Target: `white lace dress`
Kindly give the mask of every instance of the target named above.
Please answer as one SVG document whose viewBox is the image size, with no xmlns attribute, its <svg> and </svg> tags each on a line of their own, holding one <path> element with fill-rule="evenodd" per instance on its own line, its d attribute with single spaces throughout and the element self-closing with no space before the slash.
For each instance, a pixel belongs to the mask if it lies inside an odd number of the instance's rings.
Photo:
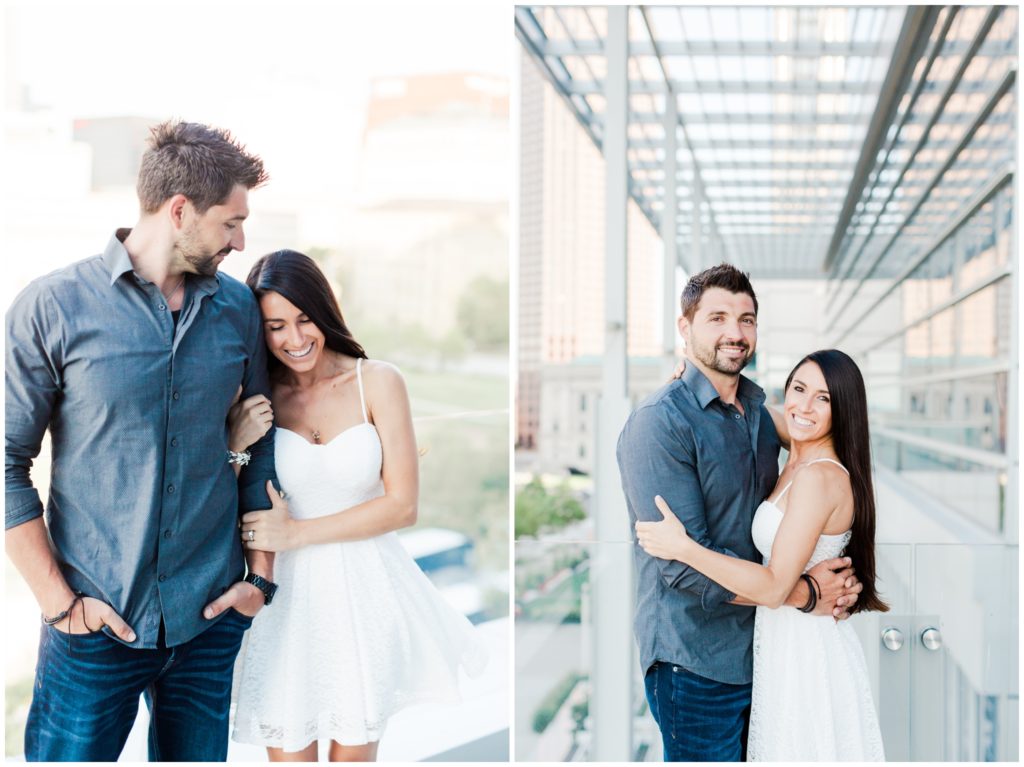
<svg viewBox="0 0 1024 767">
<path fill-rule="evenodd" d="M 272 605 L 260 611 L 246 635 L 235 666 L 234 689 L 237 705 L 232 735 L 235 741 L 296 751 L 321 738 L 331 738 L 347 746 L 380 740 L 388 718 L 400 709 L 419 702 L 458 702 L 458 666 L 475 676 L 487 661 L 471 623 L 447 604 L 392 532 L 366 540 L 319 544 L 276 554 L 275 579 L 280 586 Z M 309 518 L 333 514 L 382 495 L 382 448 L 375 426 L 367 420 L 364 401 L 362 422 L 319 446 L 280 426 L 275 437 L 276 470 L 294 518 Z M 356 366 L 362 400 L 361 365 Z"/>
<path fill-rule="evenodd" d="M 884 761 L 883 746 L 862 647 L 849 622 L 805 614 L 791 607 L 769 608 L 757 607 L 753 646 L 753 682 L 751 718 L 747 749 L 749 761 Z M 783 513 L 767 499 L 756 510 L 752 525 L 752 538 L 767 566 Z M 805 570 L 824 560 L 839 556 L 850 540 L 850 531 L 839 535 L 821 535 Z M 788 484 L 778 499 L 790 488 Z"/>
</svg>

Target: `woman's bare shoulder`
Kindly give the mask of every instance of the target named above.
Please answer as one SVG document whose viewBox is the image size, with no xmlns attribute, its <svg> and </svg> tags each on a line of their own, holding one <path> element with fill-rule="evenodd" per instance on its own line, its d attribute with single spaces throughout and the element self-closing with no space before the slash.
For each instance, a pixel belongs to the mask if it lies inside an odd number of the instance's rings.
<svg viewBox="0 0 1024 767">
<path fill-rule="evenodd" d="M 371 359 L 364 359 L 362 363 L 362 369 L 364 377 L 368 381 L 372 380 L 382 385 L 399 382 L 404 380 L 401 372 L 397 366 L 392 363 L 381 360 Z"/>
<path fill-rule="evenodd" d="M 373 360 L 365 359 L 362 363 L 364 385 L 368 401 L 378 400 L 380 402 L 384 402 L 398 398 L 408 400 L 408 393 L 404 378 L 398 367 L 391 363 L 380 360 Z"/>
<path fill-rule="evenodd" d="M 807 492 L 811 492 L 834 503 L 839 503 L 845 496 L 852 495 L 850 480 L 845 470 L 838 465 L 829 461 L 819 461 L 805 466 L 795 474 L 793 481 L 794 488 Z"/>
</svg>

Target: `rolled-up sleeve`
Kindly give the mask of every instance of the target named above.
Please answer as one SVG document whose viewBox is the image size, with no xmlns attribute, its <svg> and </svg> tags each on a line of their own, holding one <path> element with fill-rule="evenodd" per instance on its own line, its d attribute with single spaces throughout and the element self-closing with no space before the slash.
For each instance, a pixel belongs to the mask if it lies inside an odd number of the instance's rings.
<svg viewBox="0 0 1024 767">
<path fill-rule="evenodd" d="M 266 480 L 271 479 L 276 489 L 281 490 L 274 467 L 274 426 L 264 436 L 250 447 L 251 459 L 248 465 L 241 469 L 238 480 L 239 508 L 240 515 L 250 511 L 269 509 L 271 504 L 266 488 Z M 262 328 L 262 322 L 258 307 L 253 299 L 249 319 L 247 341 L 249 349 L 249 360 L 243 375 L 241 399 L 260 394 L 270 398 L 271 391 L 268 375 L 266 350 Z"/>
<path fill-rule="evenodd" d="M 655 407 L 643 407 L 634 413 L 621 433 L 617 446 L 617 456 L 625 497 L 632 513 L 639 521 L 658 521 L 663 518 L 654 501 L 655 495 L 660 495 L 684 525 L 689 536 L 703 546 L 729 556 L 738 557 L 731 550 L 718 546 L 709 538 L 703 493 L 697 471 L 696 450 L 692 431 L 673 424 Z M 734 594 L 691 567 L 675 560 L 651 558 L 656 562 L 663 582 L 667 588 L 688 591 L 699 596 L 704 610 L 712 610 L 734 598 Z M 638 546 L 634 529 L 632 533 L 634 546 Z M 650 556 L 640 550 L 640 556 Z"/>
<path fill-rule="evenodd" d="M 5 530 L 42 516 L 43 508 L 39 494 L 32 483 L 30 473 L 33 460 L 38 456 L 61 386 L 60 338 L 53 328 L 58 326 L 54 313 L 56 309 L 49 297 L 35 284 L 22 292 L 7 312 L 6 325 L 5 381 L 6 385 L 5 414 Z"/>
</svg>

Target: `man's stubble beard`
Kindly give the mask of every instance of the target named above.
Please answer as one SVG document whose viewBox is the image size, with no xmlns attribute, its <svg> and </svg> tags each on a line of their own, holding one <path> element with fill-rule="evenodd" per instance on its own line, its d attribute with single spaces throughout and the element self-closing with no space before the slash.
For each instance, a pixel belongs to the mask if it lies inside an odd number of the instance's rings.
<svg viewBox="0 0 1024 767">
<path fill-rule="evenodd" d="M 192 266 L 196 273 L 202 276 L 215 276 L 218 270 L 218 265 L 215 259 L 222 251 L 212 254 L 206 254 L 194 227 L 182 234 L 181 240 L 174 246 L 183 259 Z"/>
<path fill-rule="evenodd" d="M 691 333 L 688 344 L 692 351 L 695 358 L 708 368 L 725 375 L 738 376 L 750 361 L 753 353 L 749 345 L 745 344 L 747 353 L 742 359 L 719 359 L 717 352 L 717 347 L 705 347 L 696 343 Z"/>
</svg>

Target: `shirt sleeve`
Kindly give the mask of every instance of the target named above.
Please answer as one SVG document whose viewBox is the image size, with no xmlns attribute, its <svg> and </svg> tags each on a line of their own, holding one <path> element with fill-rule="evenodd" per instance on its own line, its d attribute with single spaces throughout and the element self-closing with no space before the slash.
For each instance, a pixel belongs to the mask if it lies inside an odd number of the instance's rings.
<svg viewBox="0 0 1024 767">
<path fill-rule="evenodd" d="M 709 537 L 704 499 L 697 470 L 696 451 L 692 433 L 687 429 L 673 428 L 664 414 L 652 407 L 645 407 L 635 412 L 628 421 L 618 441 L 617 455 L 624 493 L 630 509 L 638 521 L 658 521 L 663 518 L 654 501 L 655 496 L 660 495 L 684 525 L 688 535 L 702 546 L 732 557 L 738 557 L 733 551 L 716 545 Z M 665 586 L 675 590 L 685 590 L 700 597 L 702 609 L 709 611 L 732 599 L 735 595 L 690 566 L 677 561 L 654 558 Z M 638 546 L 634 528 L 631 532 L 634 546 Z M 639 548 L 639 556 L 651 556 Z"/>
<path fill-rule="evenodd" d="M 58 326 L 52 301 L 40 285 L 31 285 L 15 301 L 6 315 L 5 388 L 5 530 L 42 516 L 43 508 L 39 494 L 32 483 L 30 472 L 33 461 L 38 455 L 61 389 L 61 340 L 51 328 Z"/>
<path fill-rule="evenodd" d="M 242 467 L 238 479 L 239 515 L 252 511 L 269 509 L 272 505 L 266 490 L 266 480 L 272 480 L 275 488 L 280 489 L 274 465 L 274 428 L 273 424 L 266 434 L 249 448 L 251 459 L 247 466 Z M 256 303 L 254 299 L 250 303 L 250 313 L 247 340 L 249 347 L 249 360 L 243 375 L 241 399 L 261 394 L 269 398 L 271 393 L 267 365 L 267 355 L 260 314 Z"/>
</svg>

